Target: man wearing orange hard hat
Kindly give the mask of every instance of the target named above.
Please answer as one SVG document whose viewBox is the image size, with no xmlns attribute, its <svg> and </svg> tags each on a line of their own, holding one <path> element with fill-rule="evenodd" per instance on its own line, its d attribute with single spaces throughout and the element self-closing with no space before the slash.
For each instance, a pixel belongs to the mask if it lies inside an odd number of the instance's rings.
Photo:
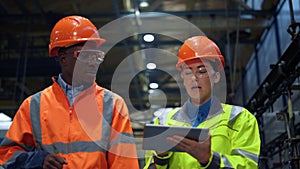
<svg viewBox="0 0 300 169">
<path fill-rule="evenodd" d="M 146 164 L 144 168 L 154 168 L 159 169 L 174 168 L 178 169 L 193 168 L 205 168 L 209 169 L 226 168 L 258 168 L 258 161 L 260 149 L 260 137 L 256 118 L 247 110 L 242 107 L 221 103 L 219 95 L 221 91 L 216 89 L 216 86 L 225 83 L 224 77 L 224 59 L 217 45 L 211 40 L 205 36 L 195 36 L 186 40 L 179 50 L 176 68 L 180 72 L 183 79 L 183 83 L 189 97 L 182 107 L 176 108 L 168 112 L 163 113 L 154 120 L 154 124 L 170 126 L 181 126 L 201 128 L 209 128 L 209 134 L 204 141 L 196 141 L 180 135 L 175 135 L 167 138 L 167 141 L 182 152 L 168 152 L 152 151 L 148 157 L 146 155 Z"/>
<path fill-rule="evenodd" d="M 22 104 L 16 114 L 10 128 L 0 146 L 0 167 L 17 169 L 15 168 L 72 169 L 120 169 L 126 168 L 135 169 L 139 168 L 138 164 L 136 148 L 134 141 L 128 110 L 124 101 L 120 96 L 97 85 L 95 81 L 98 68 L 104 59 L 104 53 L 99 49 L 105 40 L 100 37 L 97 29 L 91 21 L 86 18 L 79 16 L 68 16 L 58 21 L 51 32 L 49 48 L 49 55 L 52 57 L 56 56 L 61 68 L 61 73 L 56 77 L 52 78 L 53 84 L 45 89 L 27 98 Z"/>
</svg>

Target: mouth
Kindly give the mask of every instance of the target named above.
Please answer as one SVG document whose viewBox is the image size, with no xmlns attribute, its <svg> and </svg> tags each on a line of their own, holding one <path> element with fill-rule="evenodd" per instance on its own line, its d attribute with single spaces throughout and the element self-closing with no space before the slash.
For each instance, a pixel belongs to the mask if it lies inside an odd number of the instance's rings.
<svg viewBox="0 0 300 169">
<path fill-rule="evenodd" d="M 96 76 L 97 72 L 91 71 L 89 72 L 85 72 L 85 75 L 90 76 Z"/>
<path fill-rule="evenodd" d="M 197 89 L 198 90 L 202 88 L 199 86 L 194 86 L 190 88 L 193 90 Z"/>
</svg>

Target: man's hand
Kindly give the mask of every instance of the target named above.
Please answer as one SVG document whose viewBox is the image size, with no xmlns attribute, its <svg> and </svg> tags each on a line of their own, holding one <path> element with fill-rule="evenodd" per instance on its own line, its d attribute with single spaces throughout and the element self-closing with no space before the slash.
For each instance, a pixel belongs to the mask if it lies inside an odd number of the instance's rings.
<svg viewBox="0 0 300 169">
<path fill-rule="evenodd" d="M 54 154 L 50 154 L 46 156 L 43 163 L 43 169 L 62 169 L 64 164 L 67 164 L 67 161 L 65 159 Z"/>
<path fill-rule="evenodd" d="M 201 142 L 197 142 L 197 141 L 182 137 L 182 136 L 175 135 L 171 137 L 167 137 L 167 142 L 168 140 L 171 144 L 176 145 L 177 148 L 188 153 L 199 161 L 200 163 L 205 164 L 209 162 L 209 159 L 211 155 L 211 138 L 209 134 L 208 138 L 205 141 Z"/>
</svg>

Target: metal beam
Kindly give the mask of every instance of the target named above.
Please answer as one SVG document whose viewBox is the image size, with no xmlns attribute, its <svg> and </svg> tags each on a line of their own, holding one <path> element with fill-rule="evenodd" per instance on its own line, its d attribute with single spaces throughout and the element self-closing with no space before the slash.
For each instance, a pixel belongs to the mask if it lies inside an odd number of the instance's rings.
<svg viewBox="0 0 300 169">
<path fill-rule="evenodd" d="M 289 46 L 275 65 L 271 65 L 272 70 L 267 76 L 263 82 L 259 87 L 254 94 L 250 99 L 245 106 L 249 111 L 254 113 L 259 118 L 276 100 L 276 99 L 280 97 L 285 90 L 289 88 L 295 80 L 300 74 L 300 67 L 297 67 L 300 61 L 300 39 L 299 37 L 293 40 Z"/>
</svg>

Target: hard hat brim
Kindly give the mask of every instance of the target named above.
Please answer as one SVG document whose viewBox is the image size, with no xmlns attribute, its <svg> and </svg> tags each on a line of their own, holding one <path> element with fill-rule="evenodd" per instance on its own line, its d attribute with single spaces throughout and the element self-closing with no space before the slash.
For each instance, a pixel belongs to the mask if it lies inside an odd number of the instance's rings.
<svg viewBox="0 0 300 169">
<path fill-rule="evenodd" d="M 57 50 L 55 49 L 62 47 L 69 47 L 79 43 L 91 41 L 95 41 L 96 42 L 96 46 L 98 47 L 102 45 L 106 40 L 101 38 L 80 38 L 82 39 L 78 39 L 72 40 L 74 39 L 69 40 L 65 40 L 56 42 L 51 44 L 49 44 L 49 49 L 52 49 L 49 52 L 49 56 L 57 56 Z"/>
<path fill-rule="evenodd" d="M 224 65 L 224 61 L 220 60 L 220 57 L 217 55 L 203 55 L 205 56 L 201 56 L 192 58 L 183 59 L 179 59 L 177 65 L 176 63 L 176 68 L 178 71 L 182 71 L 181 65 L 185 63 L 188 64 L 194 63 L 196 62 L 200 62 L 198 61 L 203 62 L 200 60 L 204 59 L 205 60 L 209 60 L 215 62 L 218 60 L 222 63 L 223 67 Z"/>
</svg>

